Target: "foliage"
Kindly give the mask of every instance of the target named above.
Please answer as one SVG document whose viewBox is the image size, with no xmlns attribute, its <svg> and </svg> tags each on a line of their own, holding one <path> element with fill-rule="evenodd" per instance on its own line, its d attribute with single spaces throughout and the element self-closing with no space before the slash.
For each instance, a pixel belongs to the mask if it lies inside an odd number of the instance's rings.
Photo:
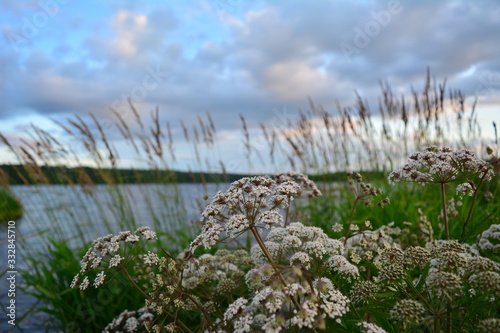
<svg viewBox="0 0 500 333">
<path fill-rule="evenodd" d="M 121 312 L 118 305 L 125 304 L 130 307 L 137 308 L 143 305 L 144 301 L 141 295 L 135 293 L 133 288 L 123 276 L 117 276 L 109 281 L 108 289 L 97 289 L 89 290 L 85 293 L 75 289 L 70 288 L 69 283 L 74 276 L 74 272 L 80 270 L 80 264 L 78 259 L 83 253 L 76 253 L 64 243 L 52 240 L 42 260 L 38 258 L 27 258 L 32 265 L 32 269 L 23 274 L 24 285 L 30 286 L 23 291 L 35 297 L 40 303 L 39 311 L 43 311 L 50 314 L 45 323 L 41 323 L 45 329 L 53 331 L 77 332 L 93 332 L 100 331 L 108 323 Z"/>
<path fill-rule="evenodd" d="M 22 215 L 22 206 L 18 199 L 15 198 L 7 189 L 0 186 L 0 222 L 6 222 L 6 221 L 19 219 Z"/>
</svg>

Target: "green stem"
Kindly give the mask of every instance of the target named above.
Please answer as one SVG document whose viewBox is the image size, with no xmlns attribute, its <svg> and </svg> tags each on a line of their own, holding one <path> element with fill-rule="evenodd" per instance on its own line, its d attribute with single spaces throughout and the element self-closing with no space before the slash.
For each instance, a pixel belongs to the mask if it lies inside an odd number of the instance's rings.
<svg viewBox="0 0 500 333">
<path fill-rule="evenodd" d="M 176 319 L 176 324 L 177 324 L 181 327 L 183 331 L 190 333 L 192 333 L 192 332 L 183 322 L 178 319 Z"/>
<path fill-rule="evenodd" d="M 462 231 L 459 240 L 460 242 L 465 241 L 464 239 L 466 228 L 471 218 L 476 199 L 477 198 L 478 190 L 482 184 L 486 175 L 486 173 L 485 172 L 482 178 L 481 178 L 479 183 L 477 187 L 475 189 L 472 200 L 467 217 L 462 228 Z"/>
<path fill-rule="evenodd" d="M 125 274 L 127 277 L 127 278 L 132 284 L 145 298 L 146 299 L 150 300 L 151 299 L 136 283 L 133 279 L 128 272 L 124 266 L 122 269 L 122 270 Z M 192 332 L 183 322 L 176 318 L 174 318 L 177 325 L 178 324 L 183 330 L 184 331 L 189 333 L 193 333 Z M 172 315 L 169 316 L 173 317 Z"/>
<path fill-rule="evenodd" d="M 185 296 L 191 300 L 195 305 L 203 314 L 208 322 L 212 325 L 212 321 L 209 316 L 204 307 L 200 304 L 190 295 L 182 291 L 181 290 L 181 294 Z"/>
<path fill-rule="evenodd" d="M 250 229 L 267 259 L 279 277 L 284 286 L 288 286 L 286 281 L 282 275 L 277 265 L 274 261 L 270 253 L 269 252 L 255 226 L 251 226 Z"/>
<path fill-rule="evenodd" d="M 351 226 L 354 213 L 357 203 L 360 198 L 361 197 L 357 196 L 351 208 L 350 216 L 349 221 L 347 226 L 347 230 L 344 242 L 344 244 L 345 246 L 350 235 L 350 226 Z"/>
<path fill-rule="evenodd" d="M 414 285 L 412 281 L 407 277 L 409 276 L 405 276 L 405 281 L 408 287 L 417 295 L 420 300 L 424 303 L 428 310 L 433 311 L 433 309 L 426 299 Z M 401 289 L 403 289 L 402 287 Z"/>
<path fill-rule="evenodd" d="M 125 267 L 123 267 L 122 270 L 125 274 L 127 278 L 131 283 L 134 287 L 135 288 L 143 295 L 145 299 L 149 300 L 151 299 L 136 283 L 130 275 Z"/>
<path fill-rule="evenodd" d="M 281 281 L 282 282 L 284 287 L 288 285 L 279 268 L 277 264 L 276 264 L 268 250 L 263 241 L 255 226 L 251 226 L 250 229 L 267 259 L 270 263 L 273 268 Z M 300 310 L 301 307 L 295 298 L 291 297 L 292 300 L 297 310 Z"/>
<path fill-rule="evenodd" d="M 440 317 L 438 316 L 436 316 L 434 320 L 434 333 L 440 333 Z"/>
<path fill-rule="evenodd" d="M 452 312 L 451 305 L 451 301 L 447 306 L 447 324 L 446 329 L 447 327 L 447 333 L 451 333 L 452 331 L 451 314 L 452 314 L 451 310 Z"/>
<path fill-rule="evenodd" d="M 288 223 L 289 214 L 290 204 L 291 204 L 289 201 L 289 203 L 285 210 L 285 216 L 284 227 L 287 227 Z"/>
<path fill-rule="evenodd" d="M 441 184 L 441 194 L 443 210 L 444 223 L 445 229 L 446 238 L 448 239 L 450 238 L 449 231 L 448 219 L 447 212 L 446 200 L 445 193 L 446 187 L 445 189 L 445 184 L 443 181 Z"/>
</svg>

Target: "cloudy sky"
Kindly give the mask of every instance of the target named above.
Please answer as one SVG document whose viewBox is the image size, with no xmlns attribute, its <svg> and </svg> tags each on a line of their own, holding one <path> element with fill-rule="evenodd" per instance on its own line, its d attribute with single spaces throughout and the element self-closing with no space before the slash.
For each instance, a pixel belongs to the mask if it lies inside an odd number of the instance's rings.
<svg viewBox="0 0 500 333">
<path fill-rule="evenodd" d="M 129 97 L 147 118 L 154 106 L 159 106 L 161 121 L 170 121 L 178 155 L 175 167 L 181 169 L 193 168 L 193 155 L 183 151 L 185 144 L 179 121 L 196 124 L 196 117 L 210 111 L 220 137 L 221 147 L 233 144 L 232 154 L 240 148 L 234 148 L 241 136 L 239 114 L 245 115 L 250 129 L 277 116 L 307 108 L 307 97 L 329 109 L 338 101 L 344 105 L 353 104 L 356 90 L 376 107 L 379 80 L 387 80 L 396 90 L 407 91 L 411 85 L 422 86 L 428 65 L 438 81 L 448 78 L 448 86 L 461 89 L 467 96 L 478 96 L 480 120 L 490 126 L 492 120 L 500 121 L 500 5 L 495 1 L 259 1 L 225 0 L 189 1 L 59 0 L 18 1 L 0 1 L 0 22 L 3 35 L 0 42 L 0 132 L 11 139 L 21 138 L 28 124 L 33 123 L 50 131 L 64 141 L 64 132 L 51 122 L 50 118 L 63 121 L 75 113 L 84 117 L 91 111 L 103 122 L 111 118 L 110 107 L 129 115 L 125 100 Z M 0 146 L 0 163 L 12 161 L 12 157 Z"/>
</svg>

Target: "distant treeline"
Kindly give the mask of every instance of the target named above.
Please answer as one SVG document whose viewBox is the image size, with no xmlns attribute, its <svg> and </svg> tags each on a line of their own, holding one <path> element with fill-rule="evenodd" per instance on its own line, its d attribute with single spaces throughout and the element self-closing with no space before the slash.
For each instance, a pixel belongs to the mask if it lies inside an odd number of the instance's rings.
<svg viewBox="0 0 500 333">
<path fill-rule="evenodd" d="M 177 183 L 232 182 L 246 175 L 232 174 L 189 172 L 165 170 L 108 169 L 104 168 L 78 167 L 72 168 L 67 167 L 55 166 L 15 165 L 0 165 L 0 180 L 11 185 L 28 184 L 124 184 L 147 183 Z"/>
<path fill-rule="evenodd" d="M 187 172 L 167 170 L 149 169 L 112 169 L 102 168 L 80 167 L 71 168 L 60 166 L 41 166 L 24 164 L 26 165 L 0 165 L 0 183 L 6 183 L 12 185 L 33 184 L 124 184 L 147 183 L 209 183 L 232 182 L 246 176 L 252 176 L 245 174 L 196 172 Z M 338 172 L 318 175 L 308 175 L 313 181 L 346 181 L 345 172 Z M 364 171 L 363 173 L 367 181 L 380 179 L 386 177 L 382 172 L 368 172 Z"/>
</svg>

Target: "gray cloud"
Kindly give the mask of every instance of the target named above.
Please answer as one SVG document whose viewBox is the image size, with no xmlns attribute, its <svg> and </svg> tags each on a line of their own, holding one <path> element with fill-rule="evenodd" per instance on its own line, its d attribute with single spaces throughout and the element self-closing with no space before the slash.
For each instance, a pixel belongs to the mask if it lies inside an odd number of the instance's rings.
<svg viewBox="0 0 500 333">
<path fill-rule="evenodd" d="M 170 73 L 137 104 L 147 114 L 157 104 L 165 120 L 176 121 L 180 118 L 195 119 L 196 115 L 210 110 L 218 127 L 230 129 L 239 126 L 238 114 L 243 114 L 254 124 L 273 116 L 272 109 L 286 107 L 292 110 L 307 107 L 307 96 L 324 105 L 333 105 L 337 99 L 343 103 L 352 103 L 355 89 L 373 101 L 379 90 L 378 81 L 385 78 L 395 85 L 407 88 L 412 84 L 422 85 L 427 65 L 438 78 L 448 77 L 451 85 L 470 94 L 480 93 L 499 94 L 498 78 L 500 71 L 500 9 L 492 2 L 441 1 L 433 2 L 401 1 L 399 13 L 392 15 L 386 27 L 379 24 L 379 32 L 348 59 L 342 51 L 341 43 L 355 44 L 356 28 L 363 30 L 372 22 L 376 22 L 373 13 L 386 12 L 389 1 L 317 1 L 304 4 L 291 1 L 267 2 L 264 9 L 251 12 L 247 6 L 236 7 L 225 19 L 214 23 L 215 13 L 197 13 L 197 18 L 212 20 L 206 29 L 216 28 L 226 34 L 194 31 L 176 8 L 150 8 L 144 10 L 138 5 L 117 1 L 113 3 L 113 16 L 96 23 L 78 13 L 65 19 L 65 26 L 46 28 L 65 30 L 66 39 L 45 41 L 46 36 L 39 36 L 40 42 L 25 48 L 21 57 L 9 49 L 6 39 L 1 42 L 0 95 L 4 102 L 0 107 L 0 119 L 28 111 L 58 117 L 74 113 L 85 114 L 91 111 L 103 116 L 109 116 L 109 107 L 122 95 L 131 96 L 142 85 L 151 67 Z M 70 41 L 72 33 L 70 28 L 77 29 L 81 43 L 76 45 Z M 11 14 L 21 16 L 25 9 L 15 6 L 8 9 Z M 468 76 L 463 73 L 473 69 L 477 72 Z"/>
</svg>

